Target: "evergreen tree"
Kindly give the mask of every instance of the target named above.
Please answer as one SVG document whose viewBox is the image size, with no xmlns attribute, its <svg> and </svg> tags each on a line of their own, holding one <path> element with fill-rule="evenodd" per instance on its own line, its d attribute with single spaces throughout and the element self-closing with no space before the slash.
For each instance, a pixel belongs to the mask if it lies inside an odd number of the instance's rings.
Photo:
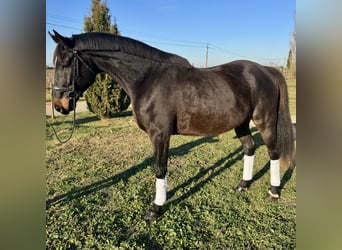
<svg viewBox="0 0 342 250">
<path fill-rule="evenodd" d="M 94 83 L 85 93 L 85 97 L 89 110 L 97 115 L 99 118 L 104 119 L 109 118 L 112 114 L 126 110 L 130 103 L 130 99 L 118 83 L 116 83 L 109 75 L 102 73 L 97 75 Z M 102 4 L 100 0 L 92 0 L 91 15 L 84 18 L 84 32 L 103 32 L 120 35 L 116 22 L 111 26 L 111 16 L 105 0 Z"/>
</svg>

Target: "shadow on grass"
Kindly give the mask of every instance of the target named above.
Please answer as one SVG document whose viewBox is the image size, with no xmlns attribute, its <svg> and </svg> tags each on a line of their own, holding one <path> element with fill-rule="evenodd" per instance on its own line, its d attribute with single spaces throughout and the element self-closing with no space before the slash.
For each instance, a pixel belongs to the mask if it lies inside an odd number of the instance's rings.
<svg viewBox="0 0 342 250">
<path fill-rule="evenodd" d="M 177 191 L 182 189 L 194 182 L 198 181 L 210 172 L 210 175 L 190 189 L 190 190 L 174 200 L 167 203 L 167 206 L 178 204 L 200 190 L 204 185 L 227 169 L 234 165 L 238 161 L 243 159 L 243 152 L 241 146 L 233 152 L 221 159 L 211 166 L 200 171 L 196 176 L 192 177 L 183 183 L 168 192 L 168 198 L 171 199 Z M 116 184 L 122 180 L 126 182 L 131 177 L 149 166 L 153 166 L 154 158 L 152 157 L 148 157 L 142 162 L 114 176 L 83 187 L 77 188 L 65 194 L 59 195 L 46 201 L 46 207 L 47 209 L 52 206 L 58 204 L 63 204 L 79 197 L 93 193 Z M 217 142 L 219 140 L 209 137 L 204 137 L 169 150 L 169 156 L 182 156 L 188 153 L 192 149 L 201 144 Z M 269 169 L 269 161 L 264 167 L 255 174 L 252 180 L 252 184 L 263 176 Z M 280 188 L 282 189 L 284 186 L 291 178 L 293 170 L 289 169 L 285 173 L 282 179 Z M 255 133 L 253 137 L 256 143 L 257 148 L 264 144 L 263 143 L 260 133 Z M 251 131 L 253 132 L 257 131 L 256 129 Z"/>
<path fill-rule="evenodd" d="M 258 180 L 268 172 L 270 168 L 270 161 L 269 161 L 264 165 L 265 166 L 261 169 L 253 176 L 252 181 L 250 184 L 251 185 Z M 250 130 L 253 135 L 253 138 L 256 144 L 256 149 L 261 146 L 265 144 L 264 143 L 260 133 L 256 127 L 252 127 Z M 279 190 L 281 194 L 281 192 L 287 182 L 291 179 L 294 169 L 290 168 L 288 168 L 281 179 L 280 190 Z M 296 123 L 293 123 L 292 125 L 294 136 L 294 140 L 296 140 Z M 233 137 L 236 138 L 238 137 Z"/>
<path fill-rule="evenodd" d="M 50 128 L 49 129 L 47 133 L 48 134 L 47 138 L 52 139 L 50 138 L 56 137 L 55 136 L 52 129 L 53 127 L 58 135 L 59 136 L 63 135 L 62 136 L 61 138 L 67 137 L 71 132 L 73 129 L 73 113 L 63 118 L 58 118 L 52 119 L 50 115 L 46 115 L 46 126 Z M 101 121 L 100 117 L 99 119 L 95 114 L 89 114 L 88 116 L 79 118 L 78 117 L 76 113 L 75 127 L 76 129 L 89 127 L 91 126 L 85 124 L 97 121 Z M 108 120 L 112 119 L 125 117 L 132 116 L 132 112 L 133 111 L 129 110 L 128 111 L 124 111 L 113 115 Z M 108 127 L 108 123 L 107 125 L 105 121 L 102 125 L 95 126 L 99 128 L 104 127 Z M 58 128 L 56 127 L 63 125 L 63 128 Z"/>
<path fill-rule="evenodd" d="M 76 126 L 84 124 L 91 122 L 98 121 L 102 120 L 95 115 L 93 115 L 88 117 L 77 119 L 76 122 Z M 129 111 L 125 111 L 118 113 L 112 115 L 108 120 L 118 118 L 120 118 L 132 116 L 132 112 L 130 109 Z"/>
<path fill-rule="evenodd" d="M 181 184 L 168 192 L 168 197 L 171 201 L 166 204 L 167 208 L 173 205 L 177 205 L 197 192 L 204 186 L 214 178 L 232 166 L 238 161 L 242 160 L 243 154 L 242 148 L 241 146 L 227 156 L 221 159 L 211 166 L 202 170 L 196 175 L 190 178 L 186 181 Z M 177 191 L 183 189 L 187 186 L 194 182 L 196 182 L 208 174 L 208 173 L 212 173 L 203 180 L 202 180 L 188 191 L 184 193 L 179 197 L 173 200 L 171 200 Z"/>
<path fill-rule="evenodd" d="M 91 114 L 90 112 L 89 116 L 80 118 L 77 118 L 78 116 L 76 113 L 76 117 L 75 123 L 76 127 L 83 124 L 84 124 L 91 122 L 98 121 L 102 120 L 95 115 L 96 114 Z M 59 119 L 59 121 L 57 121 L 58 119 L 57 117 L 51 121 L 49 122 L 51 123 L 55 126 L 56 126 L 67 123 L 72 123 L 73 117 L 73 113 L 70 114 L 66 116 L 61 116 L 63 117 L 62 119 L 64 120 Z M 126 111 L 124 111 L 113 115 L 108 119 L 127 117 L 132 116 L 132 111 L 130 110 Z M 51 116 L 47 115 L 46 114 L 46 119 L 51 119 Z M 66 118 L 69 117 L 69 118 L 67 121 Z"/>
<path fill-rule="evenodd" d="M 197 192 L 210 181 L 217 176 L 227 169 L 231 167 L 239 161 L 243 159 L 244 154 L 241 146 L 234 151 L 221 159 L 211 166 L 200 171 L 196 176 L 192 177 L 178 186 L 168 192 L 168 198 L 171 201 L 166 204 L 167 210 L 171 206 L 177 205 Z M 198 181 L 202 178 L 208 174 L 208 173 L 212 173 L 210 175 L 190 189 L 190 190 L 183 194 L 179 197 L 173 200 L 172 198 L 178 190 L 181 190 L 192 183 Z M 255 127 L 251 128 L 251 133 L 257 132 L 253 136 L 257 148 L 264 144 L 260 134 L 257 129 Z M 259 174 L 260 178 L 265 172 Z M 238 137 L 233 137 L 236 139 Z"/>
<path fill-rule="evenodd" d="M 264 166 L 264 167 L 257 172 L 253 177 L 251 184 L 251 185 L 263 176 L 269 171 L 270 167 L 270 161 L 268 161 Z M 280 194 L 281 192 L 287 182 L 291 179 L 294 169 L 292 168 L 288 168 L 281 179 L 280 188 Z M 261 135 L 255 127 L 254 126 L 251 130 L 251 132 L 256 132 L 253 136 L 254 139 L 256 143 L 257 147 L 264 145 Z M 296 123 L 294 123 L 292 124 L 294 136 L 294 140 L 296 140 Z"/>
<path fill-rule="evenodd" d="M 153 157 L 149 157 L 142 162 L 116 175 L 111 177 L 94 183 L 83 187 L 77 188 L 65 194 L 54 196 L 56 197 L 46 200 L 46 206 L 47 210 L 51 206 L 62 203 L 63 204 L 72 200 L 88 194 L 94 193 L 102 189 L 107 188 L 121 181 L 121 180 L 126 181 L 132 176 L 136 174 L 149 166 L 153 165 L 154 159 Z M 192 149 L 201 144 L 206 143 L 213 143 L 219 140 L 209 137 L 204 137 L 194 141 L 184 144 L 170 150 L 170 156 L 182 156 L 188 153 Z"/>
<path fill-rule="evenodd" d="M 280 188 L 279 192 L 281 193 L 282 190 L 287 182 L 291 179 L 294 169 L 292 168 L 288 168 L 284 173 L 282 178 L 281 179 Z M 251 184 L 251 185 L 259 179 L 265 174 L 269 171 L 270 167 L 270 161 L 268 161 L 263 168 L 258 171 L 253 177 Z"/>
<path fill-rule="evenodd" d="M 52 119 L 51 116 L 46 115 L 46 120 L 50 120 L 49 121 L 53 126 L 57 126 L 69 123 L 72 123 L 73 119 L 73 115 L 71 112 L 71 114 L 64 116 L 56 116 L 55 119 Z M 89 116 L 81 118 L 78 118 L 77 113 L 75 123 L 76 126 L 83 124 L 100 120 L 96 115 L 92 115 L 90 114 Z"/>
</svg>

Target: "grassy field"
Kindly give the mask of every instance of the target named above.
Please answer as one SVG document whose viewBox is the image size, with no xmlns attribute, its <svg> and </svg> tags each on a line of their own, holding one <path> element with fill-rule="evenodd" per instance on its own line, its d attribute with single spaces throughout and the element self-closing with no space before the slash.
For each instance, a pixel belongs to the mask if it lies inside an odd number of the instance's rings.
<svg viewBox="0 0 342 250">
<path fill-rule="evenodd" d="M 296 115 L 296 80 L 287 80 L 288 89 L 289 99 L 290 112 L 293 117 L 297 116 Z"/>
<path fill-rule="evenodd" d="M 99 121 L 93 113 L 85 112 L 77 115 L 77 126 L 74 136 L 67 144 L 59 145 L 51 130 L 47 127 L 46 146 L 47 186 L 46 217 L 46 249 L 294 249 L 296 245 L 296 171 L 281 170 L 282 184 L 283 188 L 281 199 L 273 204 L 264 200 L 269 184 L 269 160 L 266 149 L 257 131 L 253 131 L 253 135 L 258 145 L 255 158 L 254 181 L 248 192 L 236 193 L 232 191 L 242 177 L 243 154 L 240 144 L 233 131 L 212 138 L 177 136 L 171 137 L 171 146 L 168 173 L 168 200 L 165 214 L 158 220 L 149 225 L 142 219 L 152 203 L 155 182 L 151 144 L 147 135 L 137 127 L 129 110 L 120 116 L 112 118 L 105 122 Z M 69 132 L 71 116 L 46 119 L 51 122 L 65 135 Z M 291 103 L 296 93 L 289 88 Z"/>
</svg>

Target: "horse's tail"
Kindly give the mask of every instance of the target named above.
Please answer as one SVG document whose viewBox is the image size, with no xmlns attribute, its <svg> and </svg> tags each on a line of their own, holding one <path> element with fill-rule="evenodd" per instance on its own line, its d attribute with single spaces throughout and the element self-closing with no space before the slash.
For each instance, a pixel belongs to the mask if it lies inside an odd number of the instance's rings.
<svg viewBox="0 0 342 250">
<path fill-rule="evenodd" d="M 296 164 L 295 159 L 295 151 L 294 138 L 293 127 L 289 107 L 289 103 L 287 86 L 286 81 L 282 74 L 277 70 L 273 69 L 275 72 L 273 74 L 277 83 L 278 83 L 279 89 L 278 117 L 277 124 L 277 145 L 279 150 L 281 154 L 280 159 L 283 165 L 292 168 L 294 168 Z"/>
</svg>

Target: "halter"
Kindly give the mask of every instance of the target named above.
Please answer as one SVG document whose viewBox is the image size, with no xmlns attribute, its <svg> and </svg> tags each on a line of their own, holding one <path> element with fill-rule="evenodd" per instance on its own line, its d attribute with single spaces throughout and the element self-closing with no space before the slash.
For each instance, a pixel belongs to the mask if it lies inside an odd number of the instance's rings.
<svg viewBox="0 0 342 250">
<path fill-rule="evenodd" d="M 73 50 L 74 57 L 73 58 L 73 77 L 71 86 L 66 87 L 54 86 L 53 87 L 53 91 L 67 92 L 68 94 L 69 100 L 70 98 L 73 102 L 73 110 L 74 112 L 73 117 L 73 121 L 72 130 L 68 138 L 64 140 L 61 139 L 52 125 L 48 122 L 49 125 L 52 129 L 56 137 L 60 143 L 64 143 L 68 142 L 71 138 L 73 134 L 75 126 L 76 114 L 76 103 L 77 99 L 81 96 L 81 93 L 77 90 L 76 89 L 76 79 L 79 75 L 79 69 L 78 64 L 80 60 L 82 64 L 86 66 L 88 70 L 94 74 L 96 74 L 92 68 L 87 64 L 83 58 L 79 55 L 77 50 Z"/>
</svg>

